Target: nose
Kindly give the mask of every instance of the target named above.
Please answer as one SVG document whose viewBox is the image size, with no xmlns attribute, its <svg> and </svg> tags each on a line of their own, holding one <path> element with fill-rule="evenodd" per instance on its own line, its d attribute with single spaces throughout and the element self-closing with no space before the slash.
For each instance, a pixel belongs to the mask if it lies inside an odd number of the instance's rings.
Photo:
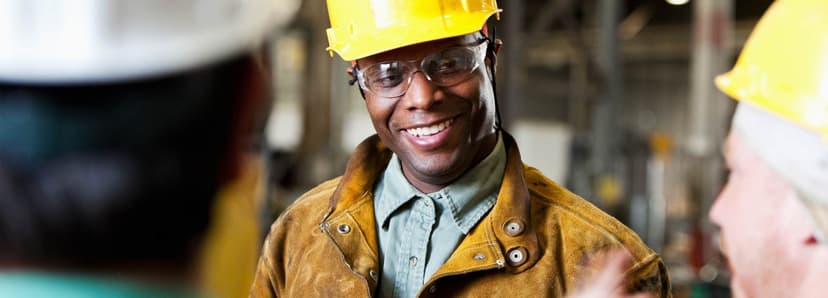
<svg viewBox="0 0 828 298">
<path fill-rule="evenodd" d="M 443 94 L 439 87 L 426 78 L 425 74 L 421 71 L 417 71 L 412 74 L 411 82 L 408 89 L 401 100 L 404 102 L 406 109 L 411 110 L 426 110 L 441 102 Z"/>
</svg>

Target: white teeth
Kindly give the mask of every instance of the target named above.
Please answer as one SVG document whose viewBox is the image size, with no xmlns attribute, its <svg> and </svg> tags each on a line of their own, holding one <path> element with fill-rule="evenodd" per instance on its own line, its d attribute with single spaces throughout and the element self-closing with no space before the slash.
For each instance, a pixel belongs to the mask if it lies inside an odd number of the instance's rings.
<svg viewBox="0 0 828 298">
<path fill-rule="evenodd" d="M 442 131 L 448 127 L 453 123 L 453 118 L 431 126 L 426 127 L 422 127 L 406 129 L 406 132 L 412 135 L 417 137 L 434 135 Z"/>
</svg>

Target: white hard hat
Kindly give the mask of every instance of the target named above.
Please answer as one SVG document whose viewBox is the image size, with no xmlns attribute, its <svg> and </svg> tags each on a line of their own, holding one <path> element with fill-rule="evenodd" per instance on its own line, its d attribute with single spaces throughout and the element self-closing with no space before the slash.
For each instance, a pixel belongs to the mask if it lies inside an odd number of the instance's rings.
<svg viewBox="0 0 828 298">
<path fill-rule="evenodd" d="M 298 8 L 298 0 L 0 0 L 0 81 L 28 83 L 59 83 L 66 84 L 125 80 L 170 73 L 194 68 L 232 56 L 261 43 L 278 27 L 285 24 Z"/>
</svg>

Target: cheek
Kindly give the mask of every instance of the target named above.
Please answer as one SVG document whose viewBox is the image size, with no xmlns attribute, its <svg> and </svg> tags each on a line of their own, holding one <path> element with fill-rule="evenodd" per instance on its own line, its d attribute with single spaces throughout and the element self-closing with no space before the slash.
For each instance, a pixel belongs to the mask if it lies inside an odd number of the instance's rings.
<svg viewBox="0 0 828 298">
<path fill-rule="evenodd" d="M 483 103 L 487 93 L 491 93 L 491 86 L 484 81 L 484 76 L 479 75 L 457 85 L 445 89 L 450 97 L 459 98 L 478 110 Z"/>
<path fill-rule="evenodd" d="M 711 220 L 718 225 L 725 231 L 732 230 L 739 231 L 758 222 L 769 220 L 767 210 L 774 210 L 773 202 L 767 198 L 768 196 L 762 188 L 757 186 L 763 182 L 744 175 L 732 174 L 711 209 L 710 214 Z"/>
<path fill-rule="evenodd" d="M 468 83 L 453 89 L 452 92 L 455 97 L 462 99 L 464 104 L 467 105 L 466 109 L 470 112 L 474 123 L 474 127 L 479 127 L 488 125 L 494 120 L 494 99 L 493 90 L 490 84 L 486 82 L 484 76 L 478 76 L 477 78 L 469 81 Z"/>
<path fill-rule="evenodd" d="M 365 101 L 367 110 L 373 124 L 378 132 L 382 130 L 386 130 L 388 129 L 387 125 L 391 116 L 393 113 L 394 105 L 392 101 L 387 101 L 380 99 L 369 97 L 367 97 Z"/>
<path fill-rule="evenodd" d="M 746 289 L 764 288 L 774 283 L 771 277 L 783 267 L 790 253 L 786 247 L 791 237 L 788 222 L 794 221 L 787 209 L 782 206 L 779 191 L 773 187 L 766 187 L 773 183 L 763 179 L 760 181 L 746 173 L 750 177 L 731 176 L 722 192 L 711 210 L 711 218 L 721 229 L 724 252 L 733 268 L 738 286 L 742 286 Z"/>
</svg>

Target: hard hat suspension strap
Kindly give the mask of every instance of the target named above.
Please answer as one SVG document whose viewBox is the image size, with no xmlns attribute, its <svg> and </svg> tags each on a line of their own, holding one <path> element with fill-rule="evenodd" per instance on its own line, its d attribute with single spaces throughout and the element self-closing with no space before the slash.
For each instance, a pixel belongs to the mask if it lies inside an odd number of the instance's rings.
<svg viewBox="0 0 828 298">
<path fill-rule="evenodd" d="M 488 41 L 486 52 L 486 56 L 489 63 L 488 67 L 490 68 L 492 90 L 494 98 L 496 115 L 495 128 L 496 130 L 500 130 L 502 127 L 502 123 L 498 97 L 497 95 L 496 80 L 495 58 L 496 56 L 495 48 L 496 42 L 496 26 L 492 26 L 491 35 L 487 34 L 488 33 L 486 29 L 488 25 L 487 23 L 484 27 L 483 33 Z"/>
</svg>

